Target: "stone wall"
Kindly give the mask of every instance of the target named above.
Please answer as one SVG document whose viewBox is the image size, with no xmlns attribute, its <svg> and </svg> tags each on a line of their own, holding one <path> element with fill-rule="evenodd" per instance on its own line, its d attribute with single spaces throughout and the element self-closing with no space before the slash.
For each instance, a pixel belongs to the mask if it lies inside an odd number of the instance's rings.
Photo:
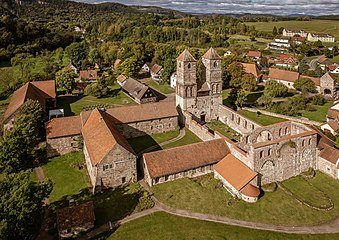
<svg viewBox="0 0 339 240">
<path fill-rule="evenodd" d="M 207 141 L 215 139 L 221 138 L 220 136 L 216 134 L 207 127 L 198 123 L 198 122 L 193 119 L 192 118 L 192 114 L 188 113 L 189 112 L 184 112 L 185 120 L 185 126 L 203 141 Z"/>
<path fill-rule="evenodd" d="M 339 179 L 339 169 L 337 169 L 336 165 L 320 157 L 319 156 L 317 163 L 317 169 L 326 174 L 336 179 Z"/>
<path fill-rule="evenodd" d="M 223 105 L 219 105 L 219 120 L 241 134 L 244 135 L 251 133 L 254 129 L 261 127 L 261 125 L 241 115 L 235 111 Z"/>
<path fill-rule="evenodd" d="M 87 169 L 90 179 L 93 189 L 92 188 L 94 194 L 95 191 L 96 182 L 97 176 L 97 167 L 92 165 L 91 159 L 90 159 L 85 142 L 84 143 L 83 151 L 84 153 L 85 161 Z"/>
<path fill-rule="evenodd" d="M 276 117 L 285 119 L 297 122 L 304 124 L 314 125 L 317 126 L 321 126 L 323 123 L 315 121 L 289 116 L 279 114 L 270 112 L 269 111 L 253 108 L 249 108 L 245 107 L 242 109 L 252 112 L 259 112 L 266 115 Z"/>
<path fill-rule="evenodd" d="M 80 135 L 75 135 L 77 136 L 70 136 L 57 138 L 47 139 L 47 157 L 49 158 L 55 156 L 63 155 L 72 152 L 79 150 L 79 143 Z"/>
<path fill-rule="evenodd" d="M 158 184 L 175 180 L 182 178 L 188 177 L 188 178 L 201 176 L 212 172 L 213 165 L 208 165 L 192 169 L 191 169 L 178 173 L 164 176 L 153 178 L 150 176 L 144 159 L 143 160 L 144 168 L 145 172 L 144 177 L 145 177 L 145 181 L 151 186 Z"/>
<path fill-rule="evenodd" d="M 302 172 L 307 171 L 310 167 L 315 169 L 316 165 L 317 153 L 316 149 L 317 143 L 317 134 L 310 132 L 310 135 L 304 136 L 297 136 L 286 139 L 286 138 L 281 141 L 276 141 L 271 144 L 267 143 L 262 146 L 254 148 L 252 147 L 249 156 L 253 161 L 253 170 L 259 173 L 260 177 L 260 183 L 261 185 L 277 181 L 282 181 L 291 177 L 298 175 Z"/>
<path fill-rule="evenodd" d="M 116 125 L 125 138 L 132 138 L 142 136 L 149 134 L 154 134 L 166 132 L 174 130 L 178 127 L 178 117 L 173 117 L 159 119 L 156 119 L 145 121 Z"/>
</svg>

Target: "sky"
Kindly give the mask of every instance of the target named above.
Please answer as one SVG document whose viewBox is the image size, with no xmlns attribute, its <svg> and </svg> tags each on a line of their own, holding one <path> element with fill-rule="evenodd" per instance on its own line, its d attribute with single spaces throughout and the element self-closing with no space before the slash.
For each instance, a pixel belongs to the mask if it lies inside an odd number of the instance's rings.
<svg viewBox="0 0 339 240">
<path fill-rule="evenodd" d="M 190 13 L 208 13 L 231 14 L 241 14 L 245 13 L 260 14 L 290 15 L 294 14 L 315 15 L 339 15 L 339 0 L 197 0 L 193 1 L 187 0 L 76 0 L 78 1 L 90 3 L 111 2 L 116 2 L 128 5 L 153 6 L 163 7 Z"/>
</svg>

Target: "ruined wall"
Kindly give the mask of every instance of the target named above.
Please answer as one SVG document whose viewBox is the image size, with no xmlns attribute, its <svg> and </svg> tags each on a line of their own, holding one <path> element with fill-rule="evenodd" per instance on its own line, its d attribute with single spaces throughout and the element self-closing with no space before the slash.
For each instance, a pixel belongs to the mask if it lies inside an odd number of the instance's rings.
<svg viewBox="0 0 339 240">
<path fill-rule="evenodd" d="M 118 128 L 125 138 L 132 138 L 142 136 L 149 134 L 154 134 L 166 132 L 174 130 L 178 127 L 178 117 L 168 117 L 170 118 L 155 119 L 153 120 L 137 122 L 124 124 L 117 125 Z"/>
<path fill-rule="evenodd" d="M 251 133 L 254 129 L 261 127 L 261 125 L 241 115 L 235 111 L 223 105 L 219 105 L 219 120 L 241 134 L 244 135 Z"/>
<path fill-rule="evenodd" d="M 80 135 L 75 135 L 77 136 L 60 137 L 60 138 L 47 139 L 47 155 L 48 159 L 50 157 L 62 155 L 79 150 L 79 141 Z"/>
</svg>

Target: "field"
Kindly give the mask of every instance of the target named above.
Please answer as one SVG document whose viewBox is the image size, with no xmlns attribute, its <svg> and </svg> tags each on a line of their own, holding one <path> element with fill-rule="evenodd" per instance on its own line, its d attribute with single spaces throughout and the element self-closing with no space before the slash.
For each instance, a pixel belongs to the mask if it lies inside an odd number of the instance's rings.
<svg viewBox="0 0 339 240">
<path fill-rule="evenodd" d="M 261 38 L 256 38 L 255 41 L 251 41 L 249 37 L 248 36 L 238 35 L 231 35 L 230 38 L 229 42 L 234 42 L 234 45 L 246 46 L 250 47 L 252 46 L 257 48 L 260 50 L 264 50 L 267 46 L 268 43 L 272 41 L 267 39 Z"/>
<path fill-rule="evenodd" d="M 271 32 L 275 25 L 279 30 L 280 27 L 296 29 L 304 29 L 305 31 L 314 32 L 324 32 L 332 34 L 337 38 L 339 38 L 339 20 L 321 20 L 303 21 L 299 21 L 293 20 L 295 21 L 288 21 L 268 22 L 264 22 L 246 23 L 246 25 L 254 25 L 256 29 L 256 30 L 268 32 Z"/>
<path fill-rule="evenodd" d="M 315 111 L 310 111 L 304 110 L 299 113 L 301 113 L 301 117 L 305 117 L 309 119 L 310 120 L 321 122 L 325 122 L 326 121 L 326 117 L 328 110 L 331 106 L 334 103 L 331 101 L 329 101 L 322 106 L 315 106 L 317 105 L 312 106 L 317 110 Z"/>
<path fill-rule="evenodd" d="M 315 224 L 331 220 L 339 215 L 339 201 L 338 182 L 325 174 L 317 172 L 315 177 L 308 181 L 320 190 L 315 191 L 315 188 L 307 184 L 298 177 L 292 178 L 282 183 L 287 186 L 289 190 L 300 195 L 304 199 L 306 199 L 315 205 L 322 205 L 324 194 L 327 194 L 332 200 L 334 204 L 334 209 L 327 211 L 322 211 L 307 207 L 301 204 L 293 197 L 287 194 L 279 188 L 274 193 L 265 193 L 255 204 L 249 204 L 243 201 L 235 199 L 226 191 L 218 180 L 214 179 L 212 174 L 190 179 L 185 178 L 157 185 L 152 188 L 155 196 L 162 202 L 173 207 L 190 211 L 230 217 L 231 218 L 257 222 L 287 225 L 307 225 Z"/>
<path fill-rule="evenodd" d="M 269 116 L 264 114 L 257 115 L 259 114 L 252 112 L 244 110 L 240 110 L 237 112 L 244 116 L 260 124 L 265 126 L 281 122 L 288 121 L 285 119 Z"/>
<path fill-rule="evenodd" d="M 168 84 L 160 84 L 153 80 L 152 80 L 148 82 L 148 85 L 155 89 L 161 93 L 163 94 L 167 94 L 174 93 L 175 91 L 175 90 L 171 88 Z"/>
<path fill-rule="evenodd" d="M 175 216 L 162 212 L 158 212 L 125 224 L 121 226 L 106 239 L 111 240 L 119 240 L 117 239 L 132 240 L 136 239 L 143 240 L 156 240 L 160 239 L 165 240 L 173 239 L 188 240 L 188 239 L 203 240 L 207 239 L 214 240 L 222 240 L 220 239 L 235 240 L 243 239 L 254 240 L 270 239 L 281 240 L 287 239 L 294 240 L 316 240 L 335 239 L 339 237 L 339 234 L 310 235 L 290 234 L 280 233 L 250 229 L 225 225 L 218 223 L 209 222 Z"/>
</svg>

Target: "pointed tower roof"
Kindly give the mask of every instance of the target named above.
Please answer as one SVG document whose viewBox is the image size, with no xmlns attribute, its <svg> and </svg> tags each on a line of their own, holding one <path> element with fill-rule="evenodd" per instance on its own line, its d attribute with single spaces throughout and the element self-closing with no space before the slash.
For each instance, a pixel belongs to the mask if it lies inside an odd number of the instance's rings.
<svg viewBox="0 0 339 240">
<path fill-rule="evenodd" d="M 203 55 L 202 59 L 203 58 L 210 60 L 221 60 L 221 58 L 213 48 L 212 47 Z"/>
<path fill-rule="evenodd" d="M 179 61 L 194 62 L 196 62 L 195 58 L 193 57 L 187 49 L 185 49 L 179 56 L 177 59 Z"/>
</svg>

